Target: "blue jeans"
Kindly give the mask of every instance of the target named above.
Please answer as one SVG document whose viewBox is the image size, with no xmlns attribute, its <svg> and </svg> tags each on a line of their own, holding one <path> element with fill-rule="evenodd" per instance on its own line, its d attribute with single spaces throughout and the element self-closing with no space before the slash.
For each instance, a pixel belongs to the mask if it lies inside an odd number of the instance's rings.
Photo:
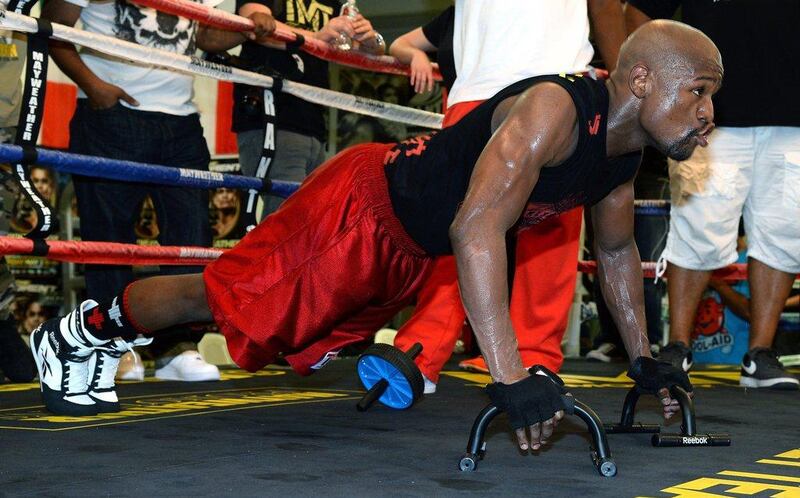
<svg viewBox="0 0 800 498">
<path fill-rule="evenodd" d="M 134 228 L 143 201 L 148 194 L 153 200 L 160 232 L 158 239 L 161 245 L 192 245 L 210 247 L 212 240 L 208 211 L 209 194 L 206 190 L 170 187 L 104 180 L 76 175 L 73 179 L 80 215 L 81 236 L 83 240 L 129 243 L 136 243 Z M 70 151 L 82 154 L 207 171 L 210 158 L 198 115 L 178 116 L 161 113 L 132 110 L 119 104 L 104 110 L 91 110 L 85 99 L 79 99 L 77 109 L 70 125 Z M 85 274 L 88 297 L 100 301 L 110 299 L 121 292 L 134 278 L 131 266 L 87 265 Z M 168 274 L 194 273 L 202 271 L 202 267 L 186 267 L 164 266 L 161 273 Z"/>
</svg>

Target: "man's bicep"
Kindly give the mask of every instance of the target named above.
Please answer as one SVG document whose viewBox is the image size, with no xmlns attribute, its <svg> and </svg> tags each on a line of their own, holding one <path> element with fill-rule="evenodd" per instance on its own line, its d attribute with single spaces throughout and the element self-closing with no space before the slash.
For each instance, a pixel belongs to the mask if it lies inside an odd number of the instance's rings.
<svg viewBox="0 0 800 498">
<path fill-rule="evenodd" d="M 633 241 L 634 205 L 634 195 L 633 180 L 619 186 L 610 193 L 592 208 L 592 221 L 595 240 L 600 249 L 607 250 L 614 250 L 622 247 Z"/>
<path fill-rule="evenodd" d="M 437 46 L 433 44 L 422 28 L 417 28 L 402 36 L 411 46 L 416 48 L 425 52 L 433 52 L 437 50 Z"/>
<path fill-rule="evenodd" d="M 500 230 L 507 230 L 515 223 L 526 203 L 537 181 L 541 168 L 552 163 L 554 156 L 560 155 L 561 150 L 568 147 L 575 123 L 575 110 L 569 97 L 550 90 L 521 96 L 512 105 L 482 152 L 473 171 L 469 189 L 462 208 L 484 210 Z"/>
<path fill-rule="evenodd" d="M 74 26 L 80 17 L 81 10 L 89 4 L 88 0 L 47 0 L 43 7 L 41 17 L 53 22 L 67 26 Z"/>
</svg>

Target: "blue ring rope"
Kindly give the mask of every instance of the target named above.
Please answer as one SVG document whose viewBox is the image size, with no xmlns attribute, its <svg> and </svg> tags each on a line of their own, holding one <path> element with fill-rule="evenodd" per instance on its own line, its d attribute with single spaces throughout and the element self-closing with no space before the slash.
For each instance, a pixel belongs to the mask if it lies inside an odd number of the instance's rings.
<svg viewBox="0 0 800 498">
<path fill-rule="evenodd" d="M 299 183 L 274 180 L 264 181 L 259 178 L 150 164 L 69 153 L 36 147 L 37 156 L 36 164 L 47 165 L 60 172 L 128 182 L 141 182 L 165 185 L 209 189 L 221 187 L 265 191 L 280 197 L 287 197 L 299 188 Z M 0 162 L 16 163 L 22 160 L 23 154 L 22 146 L 0 144 Z"/>
<path fill-rule="evenodd" d="M 670 209 L 665 207 L 641 206 L 637 206 L 634 208 L 634 212 L 636 215 L 651 216 L 666 216 L 670 214 Z"/>
<path fill-rule="evenodd" d="M 61 172 L 121 181 L 153 183 L 165 185 L 208 189 L 221 187 L 265 191 L 264 180 L 252 177 L 142 163 L 69 153 L 36 147 L 37 157 L 36 163 L 49 166 Z M 268 180 L 267 189 L 271 194 L 286 198 L 299 188 L 300 183 L 274 180 Z M 0 144 L 0 162 L 17 163 L 23 159 L 23 148 L 15 145 Z M 669 214 L 669 208 L 643 205 L 635 207 L 635 214 L 656 216 Z"/>
</svg>

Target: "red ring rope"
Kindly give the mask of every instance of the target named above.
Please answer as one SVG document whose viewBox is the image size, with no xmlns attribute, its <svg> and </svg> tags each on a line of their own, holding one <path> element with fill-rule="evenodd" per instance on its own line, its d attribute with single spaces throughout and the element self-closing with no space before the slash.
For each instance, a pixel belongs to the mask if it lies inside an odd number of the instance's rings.
<svg viewBox="0 0 800 498">
<path fill-rule="evenodd" d="M 45 242 L 49 250 L 46 256 L 49 259 L 66 262 L 95 264 L 164 265 L 205 265 L 217 259 L 225 251 L 221 249 L 196 247 L 168 246 L 142 246 L 134 244 L 103 242 L 46 240 Z M 34 243 L 31 239 L 5 236 L 0 238 L 0 255 L 34 255 Z M 738 263 L 713 271 L 713 277 L 732 282 L 747 279 L 747 265 Z M 579 261 L 577 270 L 582 273 L 597 274 L 597 261 Z M 644 276 L 650 278 L 655 276 L 656 262 L 641 262 Z"/>
<path fill-rule="evenodd" d="M 240 32 L 252 30 L 254 24 L 250 19 L 197 3 L 186 0 L 135 0 L 136 3 L 155 9 L 162 12 L 198 21 L 203 24 L 221 29 Z M 303 50 L 321 59 L 357 68 L 392 74 L 410 75 L 410 67 L 391 56 L 373 56 L 357 52 L 339 50 L 317 39 L 304 38 Z M 277 28 L 271 37 L 279 41 L 290 43 L 297 41 L 297 35 L 285 24 L 277 21 Z M 434 77 L 437 81 L 442 79 L 438 67 L 434 65 Z"/>
<path fill-rule="evenodd" d="M 729 282 L 741 281 L 747 279 L 747 265 L 742 263 L 736 263 L 713 271 L 712 276 L 719 279 Z M 593 274 L 597 274 L 597 265 L 596 261 L 579 261 L 578 266 L 578 271 L 584 273 Z M 644 277 L 649 278 L 655 278 L 656 262 L 642 262 L 642 268 Z"/>
<path fill-rule="evenodd" d="M 48 250 L 46 258 L 64 262 L 99 264 L 167 265 L 205 265 L 218 258 L 224 252 L 219 249 L 196 247 L 164 246 L 141 246 L 134 244 L 128 244 L 104 242 L 45 240 Z M 0 237 L 0 254 L 6 255 L 17 254 L 34 255 L 34 241 L 28 238 L 7 237 Z"/>
</svg>

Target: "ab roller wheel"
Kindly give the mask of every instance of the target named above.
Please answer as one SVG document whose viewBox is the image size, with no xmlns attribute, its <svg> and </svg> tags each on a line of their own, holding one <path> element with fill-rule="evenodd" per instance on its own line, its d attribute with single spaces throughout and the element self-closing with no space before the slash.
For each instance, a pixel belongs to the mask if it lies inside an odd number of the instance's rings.
<svg viewBox="0 0 800 498">
<path fill-rule="evenodd" d="M 408 408 L 422 396 L 424 388 L 424 381 L 421 373 L 413 360 L 422 350 L 422 346 L 418 343 L 411 347 L 408 352 L 403 352 L 392 345 L 377 343 L 368 347 L 359 358 L 357 364 L 357 371 L 360 379 L 367 392 L 357 405 L 358 411 L 365 411 L 377 400 L 388 407 L 400 410 Z"/>
</svg>

